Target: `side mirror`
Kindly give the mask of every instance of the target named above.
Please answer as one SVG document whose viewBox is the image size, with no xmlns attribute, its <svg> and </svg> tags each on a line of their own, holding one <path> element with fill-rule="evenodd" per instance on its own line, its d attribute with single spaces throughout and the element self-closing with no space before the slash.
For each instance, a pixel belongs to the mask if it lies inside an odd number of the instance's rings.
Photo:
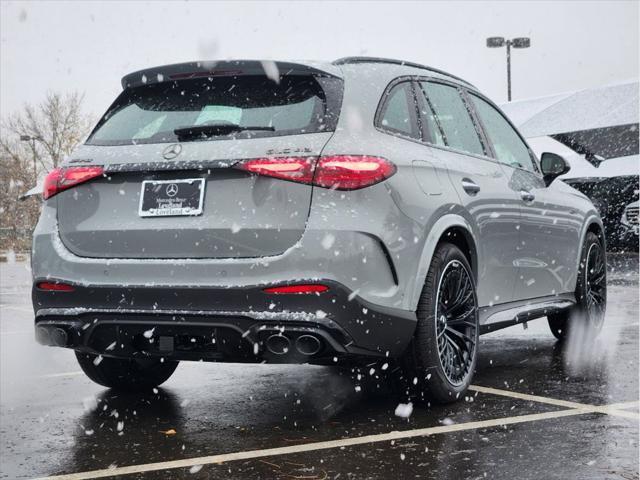
<svg viewBox="0 0 640 480">
<path fill-rule="evenodd" d="M 549 152 L 544 152 L 541 157 L 541 168 L 545 185 L 548 186 L 559 176 L 569 172 L 570 166 L 562 156 Z"/>
</svg>

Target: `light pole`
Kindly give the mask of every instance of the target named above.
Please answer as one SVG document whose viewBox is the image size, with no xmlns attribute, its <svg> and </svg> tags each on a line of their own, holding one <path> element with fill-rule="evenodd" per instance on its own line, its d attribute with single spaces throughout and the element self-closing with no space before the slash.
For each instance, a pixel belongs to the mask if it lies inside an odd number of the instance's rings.
<svg viewBox="0 0 640 480">
<path fill-rule="evenodd" d="M 488 48 L 498 48 L 506 45 L 507 59 L 507 79 L 508 101 L 511 101 L 511 47 L 516 48 L 530 48 L 530 38 L 526 37 L 520 37 L 512 39 L 506 39 L 503 37 L 490 37 L 485 41 Z"/>
<path fill-rule="evenodd" d="M 30 142 L 32 151 L 33 161 L 34 178 L 37 182 L 37 158 L 35 146 L 35 141 L 38 140 L 42 140 L 40 139 L 42 138 L 28 135 L 20 135 L 20 141 Z"/>
</svg>

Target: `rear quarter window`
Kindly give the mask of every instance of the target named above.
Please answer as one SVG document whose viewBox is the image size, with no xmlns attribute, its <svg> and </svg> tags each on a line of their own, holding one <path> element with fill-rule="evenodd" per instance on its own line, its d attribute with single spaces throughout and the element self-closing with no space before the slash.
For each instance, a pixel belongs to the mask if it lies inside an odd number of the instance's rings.
<svg viewBox="0 0 640 480">
<path fill-rule="evenodd" d="M 376 125 L 383 130 L 413 138 L 419 139 L 420 135 L 416 117 L 416 105 L 410 81 L 405 81 L 394 86 L 383 96 L 382 105 Z"/>
</svg>

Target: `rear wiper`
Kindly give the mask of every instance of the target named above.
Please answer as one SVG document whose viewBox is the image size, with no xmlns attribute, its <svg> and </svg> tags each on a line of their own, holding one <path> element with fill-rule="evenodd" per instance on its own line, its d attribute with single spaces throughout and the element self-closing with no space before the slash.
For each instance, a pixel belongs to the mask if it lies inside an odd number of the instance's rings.
<svg viewBox="0 0 640 480">
<path fill-rule="evenodd" d="M 243 126 L 235 124 L 213 124 L 209 125 L 201 125 L 186 127 L 182 127 L 174 129 L 174 134 L 179 138 L 191 138 L 203 136 L 206 137 L 210 136 L 225 135 L 232 133 L 246 131 L 275 131 L 274 126 Z"/>
</svg>

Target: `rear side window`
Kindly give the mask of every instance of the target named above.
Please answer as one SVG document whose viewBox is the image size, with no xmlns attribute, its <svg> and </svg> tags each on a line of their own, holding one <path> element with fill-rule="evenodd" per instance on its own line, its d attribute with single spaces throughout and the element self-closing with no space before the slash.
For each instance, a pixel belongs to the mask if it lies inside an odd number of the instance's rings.
<svg viewBox="0 0 640 480">
<path fill-rule="evenodd" d="M 446 146 L 444 137 L 433 107 L 430 103 L 428 98 L 426 98 L 421 88 L 419 88 L 418 94 L 422 99 L 420 111 L 420 117 L 424 130 L 426 136 L 425 140 L 433 145 Z"/>
<path fill-rule="evenodd" d="M 482 123 L 495 152 L 496 159 L 502 163 L 514 167 L 523 168 L 532 171 L 536 171 L 531 154 L 527 146 L 514 129 L 503 116 L 502 114 L 486 101 L 472 94 L 471 98 Z"/>
<path fill-rule="evenodd" d="M 93 145 L 125 145 L 129 144 L 175 142 L 179 140 L 174 129 L 205 126 L 224 126 L 215 135 L 207 134 L 190 137 L 189 140 L 214 140 L 220 138 L 250 138 L 311 133 L 335 130 L 342 96 L 342 81 L 336 78 L 305 75 L 282 76 L 279 84 L 259 74 L 233 77 L 214 77 L 164 82 L 128 89 L 120 95 L 86 142 Z M 229 126 L 248 127 L 265 127 L 248 129 L 237 128 L 230 134 Z"/>
<path fill-rule="evenodd" d="M 452 148 L 477 155 L 484 155 L 485 153 L 477 131 L 466 106 L 459 92 L 455 87 L 433 82 L 420 82 L 421 89 L 426 97 L 428 105 L 432 108 L 438 123 L 441 127 L 446 145 Z"/>
<path fill-rule="evenodd" d="M 420 137 L 416 119 L 416 108 L 414 96 L 409 82 L 404 82 L 395 86 L 385 95 L 384 104 L 378 122 L 378 126 L 389 131 L 418 139 Z"/>
</svg>

